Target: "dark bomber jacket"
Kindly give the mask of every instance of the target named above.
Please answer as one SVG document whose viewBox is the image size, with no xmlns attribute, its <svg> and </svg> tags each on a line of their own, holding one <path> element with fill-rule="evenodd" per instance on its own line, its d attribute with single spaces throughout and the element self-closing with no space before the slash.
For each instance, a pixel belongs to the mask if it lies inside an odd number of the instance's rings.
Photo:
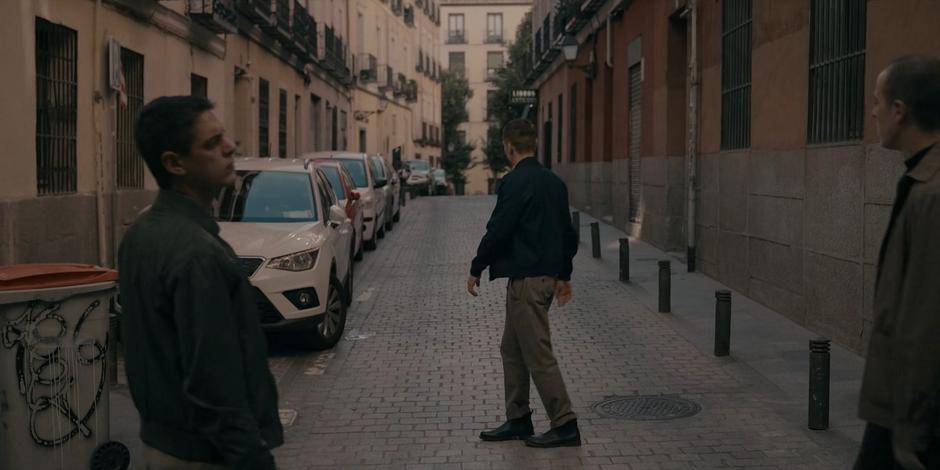
<svg viewBox="0 0 940 470">
<path fill-rule="evenodd" d="M 578 249 L 577 235 L 571 223 L 567 187 L 553 172 L 544 168 L 534 156 L 519 161 L 513 170 L 504 177 L 498 192 L 497 204 L 487 225 L 486 233 L 479 245 L 477 255 L 472 261 L 470 273 L 479 278 L 483 270 L 489 267 L 490 279 L 505 277 L 512 279 L 528 277 L 548 276 L 563 280 L 570 280 L 572 269 L 572 260 Z"/>
<path fill-rule="evenodd" d="M 141 418 L 141 438 L 145 445 L 184 460 L 222 464 L 237 469 L 269 469 L 275 466 L 270 450 L 284 442 L 278 415 L 276 386 L 267 364 L 266 344 L 250 294 L 248 281 L 236 263 L 233 249 L 218 236 L 219 227 L 209 214 L 193 200 L 177 192 L 162 189 L 151 209 L 134 223 L 120 244 L 119 263 L 123 337 L 126 348 L 126 369 L 130 391 Z"/>
</svg>

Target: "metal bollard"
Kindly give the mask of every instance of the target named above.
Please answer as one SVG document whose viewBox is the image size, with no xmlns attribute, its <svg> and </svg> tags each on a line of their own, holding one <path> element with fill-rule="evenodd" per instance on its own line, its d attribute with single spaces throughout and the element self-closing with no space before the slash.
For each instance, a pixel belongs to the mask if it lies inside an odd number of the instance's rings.
<svg viewBox="0 0 940 470">
<path fill-rule="evenodd" d="M 629 238 L 620 238 L 620 248 L 619 252 L 620 256 L 620 281 L 625 282 L 629 282 L 630 275 L 629 254 Z"/>
<path fill-rule="evenodd" d="M 810 341 L 810 362 L 808 428 L 814 430 L 825 430 L 829 428 L 830 369 L 830 340 L 823 338 Z"/>
<path fill-rule="evenodd" d="M 667 313 L 671 311 L 671 272 L 670 261 L 666 260 L 662 260 L 658 262 L 659 270 L 659 313 Z"/>
<path fill-rule="evenodd" d="M 715 294 L 716 299 L 715 318 L 715 330 L 714 355 L 718 357 L 728 356 L 730 351 L 730 345 L 731 303 L 731 292 L 727 290 L 718 290 Z"/>
<path fill-rule="evenodd" d="M 592 254 L 593 258 L 601 258 L 600 240 L 599 229 L 599 222 L 592 222 L 590 225 L 591 229 L 592 247 Z"/>
<path fill-rule="evenodd" d="M 571 218 L 572 216 L 572 224 L 577 236 L 577 240 L 580 244 L 580 211 L 572 211 Z"/>
</svg>

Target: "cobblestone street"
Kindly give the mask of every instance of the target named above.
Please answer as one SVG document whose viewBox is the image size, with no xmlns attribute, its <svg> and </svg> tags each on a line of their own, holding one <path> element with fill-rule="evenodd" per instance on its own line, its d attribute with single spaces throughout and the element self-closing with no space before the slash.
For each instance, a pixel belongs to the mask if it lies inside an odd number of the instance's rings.
<svg viewBox="0 0 940 470">
<path fill-rule="evenodd" d="M 330 353 L 308 354 L 277 344 L 271 361 L 279 383 L 284 419 L 293 420 L 286 429 L 286 444 L 275 453 L 281 469 L 340 468 L 601 468 L 646 469 L 710 468 L 848 468 L 856 443 L 838 434 L 805 430 L 805 401 L 793 403 L 781 389 L 731 358 L 717 359 L 676 332 L 676 319 L 650 310 L 632 288 L 616 281 L 616 262 L 592 260 L 584 234 L 573 277 L 574 300 L 565 307 L 551 310 L 554 346 L 579 418 L 584 445 L 579 448 L 540 450 L 526 448 L 521 442 L 485 443 L 478 441 L 477 432 L 503 422 L 503 387 L 498 346 L 504 319 L 505 281 L 483 282 L 481 296 L 473 299 L 465 291 L 466 270 L 496 198 L 423 198 L 409 202 L 403 221 L 357 268 L 357 291 L 350 313 L 345 340 Z M 591 406 L 610 396 L 675 394 L 698 403 L 703 409 L 693 417 L 666 421 L 630 421 L 603 417 Z M 532 400 L 537 433 L 547 429 L 547 421 L 534 388 Z M 655 264 L 655 258 L 635 262 Z"/>
</svg>

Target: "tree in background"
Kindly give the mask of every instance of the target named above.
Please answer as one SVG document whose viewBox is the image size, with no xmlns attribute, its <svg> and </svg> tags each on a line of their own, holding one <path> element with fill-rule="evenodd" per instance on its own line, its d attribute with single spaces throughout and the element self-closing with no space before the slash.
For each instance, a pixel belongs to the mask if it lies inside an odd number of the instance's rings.
<svg viewBox="0 0 940 470">
<path fill-rule="evenodd" d="M 495 181 L 510 165 L 503 149 L 501 133 L 503 126 L 511 120 L 520 117 L 523 106 L 513 105 L 510 102 L 512 90 L 525 88 L 526 77 L 531 69 L 532 29 L 530 10 L 525 16 L 517 29 L 515 39 L 508 49 L 509 56 L 506 66 L 497 72 L 492 81 L 496 88 L 487 103 L 490 117 L 490 126 L 487 133 L 487 140 L 485 149 L 487 166 L 490 170 Z"/>
<path fill-rule="evenodd" d="M 443 152 L 442 165 L 448 178 L 460 192 L 466 182 L 464 171 L 470 163 L 472 147 L 460 139 L 458 133 L 458 126 L 462 123 L 468 121 L 467 103 L 472 95 L 468 82 L 463 74 L 445 70 L 441 72 L 442 84 L 442 112 Z"/>
</svg>

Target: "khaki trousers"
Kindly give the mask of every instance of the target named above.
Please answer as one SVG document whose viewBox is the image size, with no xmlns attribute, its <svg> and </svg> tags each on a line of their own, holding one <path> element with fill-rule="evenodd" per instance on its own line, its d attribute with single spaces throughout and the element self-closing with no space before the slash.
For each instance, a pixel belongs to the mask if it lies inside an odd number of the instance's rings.
<svg viewBox="0 0 940 470">
<path fill-rule="evenodd" d="M 552 277 L 533 277 L 511 280 L 507 289 L 506 321 L 501 346 L 501 351 L 504 373 L 507 419 L 521 418 L 531 412 L 529 405 L 530 388 L 530 376 L 535 385 L 554 429 L 576 418 L 571 409 L 571 404 L 563 378 L 552 350 L 548 312 L 552 302 L 556 280 Z"/>
<path fill-rule="evenodd" d="M 144 470 L 228 470 L 227 466 L 201 462 L 185 461 L 143 444 L 142 459 L 144 463 Z"/>
</svg>

